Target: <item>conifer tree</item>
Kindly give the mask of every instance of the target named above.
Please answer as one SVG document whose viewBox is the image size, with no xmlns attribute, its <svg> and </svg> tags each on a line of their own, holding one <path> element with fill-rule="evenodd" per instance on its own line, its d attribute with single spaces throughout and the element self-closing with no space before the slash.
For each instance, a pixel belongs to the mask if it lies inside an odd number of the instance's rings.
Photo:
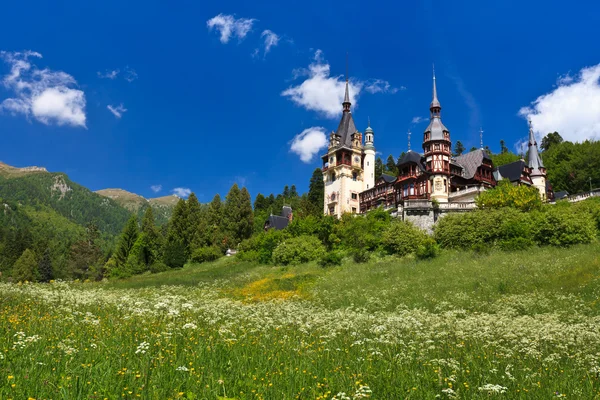
<svg viewBox="0 0 600 400">
<path fill-rule="evenodd" d="M 86 279 L 90 277 L 90 272 L 100 261 L 102 253 L 98 243 L 100 236 L 100 232 L 98 228 L 94 223 L 90 223 L 86 228 L 86 235 L 80 240 L 72 244 L 70 249 L 68 263 L 68 269 L 71 276 L 77 279 Z"/>
<path fill-rule="evenodd" d="M 137 217 L 133 214 L 129 219 L 124 228 L 120 237 L 114 254 L 114 258 L 119 268 L 123 268 L 127 260 L 133 247 L 137 240 L 139 235 Z"/>
<path fill-rule="evenodd" d="M 251 203 L 251 198 L 248 191 L 245 187 L 241 189 L 240 198 L 240 216 L 236 232 L 237 233 L 236 238 L 239 241 L 235 243 L 236 245 L 242 240 L 249 238 L 252 234 L 254 226 L 254 216 Z M 295 190 L 295 186 L 291 187 Z"/>
<path fill-rule="evenodd" d="M 383 162 L 381 158 L 381 157 L 378 156 L 376 159 L 375 164 L 375 179 L 377 179 L 383 174 L 384 170 Z"/>
<path fill-rule="evenodd" d="M 465 148 L 461 141 L 456 141 L 456 142 L 454 146 L 454 156 L 459 156 L 463 154 L 465 150 Z"/>
<path fill-rule="evenodd" d="M 162 237 L 155 223 L 152 207 L 148 207 L 145 212 L 142 222 L 141 231 L 141 236 L 143 236 L 143 247 L 141 255 L 141 261 L 147 266 L 149 266 L 161 259 Z"/>
<path fill-rule="evenodd" d="M 397 168 L 396 161 L 393 156 L 394 155 L 389 155 L 386 162 L 386 169 L 388 173 L 392 175 L 397 176 Z"/>
<path fill-rule="evenodd" d="M 290 187 L 289 196 L 291 199 L 296 198 L 299 196 L 297 190 L 296 186 L 294 185 L 293 185 Z"/>
<path fill-rule="evenodd" d="M 290 196 L 290 190 L 288 186 L 286 184 L 283 190 L 283 192 L 282 194 L 285 199 L 288 199 Z"/>
<path fill-rule="evenodd" d="M 241 216 L 241 193 L 238 185 L 234 183 L 227 194 L 223 212 L 223 232 L 225 235 L 225 240 L 228 247 L 236 246 L 239 240 L 238 233 L 238 226 Z"/>
<path fill-rule="evenodd" d="M 164 263 L 173 268 L 181 268 L 185 262 L 189 258 L 188 217 L 188 208 L 187 203 L 184 199 L 180 199 L 174 209 L 170 222 L 164 250 Z"/>
<path fill-rule="evenodd" d="M 50 254 L 50 250 L 47 248 L 44 252 L 43 256 L 40 260 L 38 265 L 39 277 L 40 282 L 48 282 L 54 278 L 51 259 Z"/>
<path fill-rule="evenodd" d="M 254 211 L 263 211 L 267 209 L 268 209 L 268 201 L 265 197 L 265 196 L 260 193 L 256 196 L 254 203 Z"/>
<path fill-rule="evenodd" d="M 309 185 L 308 200 L 310 207 L 309 213 L 312 215 L 319 216 L 323 214 L 324 206 L 324 183 L 322 170 L 320 168 L 316 168 L 313 172 L 310 181 Z"/>
<path fill-rule="evenodd" d="M 207 216 L 207 229 L 208 233 L 207 237 L 210 245 L 220 245 L 220 242 L 223 236 L 222 230 L 224 225 L 223 222 L 223 206 L 220 195 L 216 194 L 211 202 L 208 207 Z"/>
<path fill-rule="evenodd" d="M 12 276 L 15 281 L 22 282 L 26 281 L 35 282 L 39 280 L 38 264 L 37 264 L 34 253 L 30 249 L 26 249 L 23 253 L 15 263 L 13 267 Z"/>
<path fill-rule="evenodd" d="M 187 222 L 186 241 L 189 247 L 188 254 L 191 254 L 194 248 L 205 246 L 206 220 L 202 208 L 195 194 L 191 193 L 187 201 Z"/>
</svg>

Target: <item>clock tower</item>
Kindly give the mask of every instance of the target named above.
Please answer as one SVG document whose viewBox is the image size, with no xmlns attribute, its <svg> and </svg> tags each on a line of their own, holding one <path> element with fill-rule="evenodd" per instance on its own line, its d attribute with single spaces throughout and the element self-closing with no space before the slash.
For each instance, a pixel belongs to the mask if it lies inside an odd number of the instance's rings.
<svg viewBox="0 0 600 400">
<path fill-rule="evenodd" d="M 372 129 L 368 129 L 369 148 L 366 155 L 363 144 L 363 135 L 356 128 L 352 115 L 349 94 L 349 83 L 346 79 L 342 118 L 336 131 L 330 134 L 327 154 L 322 156 L 323 164 L 323 178 L 325 186 L 324 215 L 334 215 L 339 218 L 345 213 L 359 213 L 360 207 L 359 194 L 366 189 L 366 182 L 374 182 L 374 177 L 365 177 L 365 162 L 374 167 L 374 158 L 375 150 L 373 146 L 373 134 Z"/>
</svg>

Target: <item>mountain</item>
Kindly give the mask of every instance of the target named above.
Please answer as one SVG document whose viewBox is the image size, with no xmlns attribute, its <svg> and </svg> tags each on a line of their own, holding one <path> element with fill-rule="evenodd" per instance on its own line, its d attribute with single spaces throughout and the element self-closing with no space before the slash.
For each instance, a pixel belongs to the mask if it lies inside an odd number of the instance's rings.
<svg viewBox="0 0 600 400">
<path fill-rule="evenodd" d="M 157 198 L 147 199 L 141 196 L 122 189 L 114 188 L 116 189 L 104 189 L 96 191 L 95 193 L 113 200 L 123 207 L 132 212 L 137 214 L 141 218 L 147 207 L 149 206 L 153 208 L 155 218 L 157 225 L 164 225 L 170 218 L 173 210 L 180 198 L 174 195 L 165 196 Z"/>
</svg>

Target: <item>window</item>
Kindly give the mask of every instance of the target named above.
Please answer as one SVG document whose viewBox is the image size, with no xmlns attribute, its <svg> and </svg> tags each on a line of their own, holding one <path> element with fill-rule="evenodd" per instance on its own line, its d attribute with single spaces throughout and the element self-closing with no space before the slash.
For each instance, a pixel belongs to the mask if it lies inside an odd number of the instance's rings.
<svg viewBox="0 0 600 400">
<path fill-rule="evenodd" d="M 358 173 L 354 172 L 352 174 L 352 179 L 353 181 L 357 181 L 357 174 Z"/>
<path fill-rule="evenodd" d="M 367 189 L 369 189 L 369 184 L 367 184 Z"/>
<path fill-rule="evenodd" d="M 367 166 L 369 166 L 369 161 L 367 161 Z"/>
<path fill-rule="evenodd" d="M 351 196 L 352 200 L 357 200 L 357 195 L 356 193 L 352 193 Z"/>
<path fill-rule="evenodd" d="M 444 192 L 447 192 L 447 181 L 448 180 L 444 179 Z"/>
<path fill-rule="evenodd" d="M 335 213 L 335 206 L 330 206 L 329 211 L 330 215 L 334 215 Z"/>
<path fill-rule="evenodd" d="M 358 210 L 354 207 L 352 207 L 352 212 L 354 215 L 357 211 Z"/>
</svg>

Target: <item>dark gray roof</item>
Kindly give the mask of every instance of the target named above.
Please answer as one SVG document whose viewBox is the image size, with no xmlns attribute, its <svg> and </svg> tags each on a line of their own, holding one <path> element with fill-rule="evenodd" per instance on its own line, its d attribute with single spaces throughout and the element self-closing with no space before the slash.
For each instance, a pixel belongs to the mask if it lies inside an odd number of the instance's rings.
<svg viewBox="0 0 600 400">
<path fill-rule="evenodd" d="M 266 222 L 265 225 L 268 224 L 268 228 L 272 228 L 276 230 L 280 230 L 284 229 L 288 226 L 289 222 L 289 219 L 285 217 L 279 216 L 271 215 Z"/>
<path fill-rule="evenodd" d="M 555 200 L 559 200 L 564 198 L 568 196 L 570 194 L 566 191 L 559 191 L 554 193 L 554 198 Z"/>
<path fill-rule="evenodd" d="M 455 158 L 456 163 L 463 167 L 464 171 L 464 177 L 468 179 L 473 178 L 478 168 L 482 163 L 484 159 L 490 160 L 490 158 L 486 151 L 482 149 L 478 149 L 459 156 Z"/>
<path fill-rule="evenodd" d="M 426 132 L 430 132 L 430 140 L 444 140 L 444 132 L 448 132 L 448 130 L 441 121 L 441 118 L 436 116 L 434 117 L 432 116 L 429 124 L 425 131 Z"/>
<path fill-rule="evenodd" d="M 410 150 L 404 154 L 400 159 L 397 164 L 399 167 L 402 165 L 409 163 L 415 163 L 418 165 L 420 169 L 424 171 L 425 169 L 422 162 L 422 158 L 421 154 L 411 150 Z"/>
<path fill-rule="evenodd" d="M 382 174 L 379 178 L 384 180 L 385 182 L 390 183 L 394 182 L 397 178 L 396 176 L 386 174 Z"/>
<path fill-rule="evenodd" d="M 432 103 L 430 104 L 430 108 L 432 108 L 436 107 L 441 108 L 441 105 L 437 97 L 436 80 L 435 75 L 434 73 L 433 80 L 433 88 Z"/>
<path fill-rule="evenodd" d="M 336 133 L 340 138 L 340 144 L 347 147 L 352 148 L 352 143 L 351 137 L 357 130 L 355 124 L 353 120 L 351 112 L 347 112 L 345 111 L 342 116 L 342 118 L 338 126 Z"/>
<path fill-rule="evenodd" d="M 524 160 L 521 160 L 508 164 L 497 167 L 502 177 L 508 179 L 512 182 L 516 182 L 520 180 L 525 164 Z"/>
</svg>

